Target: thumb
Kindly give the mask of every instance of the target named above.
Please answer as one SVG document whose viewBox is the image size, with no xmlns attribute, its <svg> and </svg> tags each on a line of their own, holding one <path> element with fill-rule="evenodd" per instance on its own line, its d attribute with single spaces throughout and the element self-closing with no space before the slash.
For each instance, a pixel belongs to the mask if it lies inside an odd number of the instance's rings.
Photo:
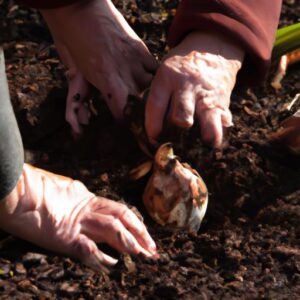
<svg viewBox="0 0 300 300">
<path fill-rule="evenodd" d="M 102 270 L 107 273 L 109 272 L 109 268 L 115 265 L 119 261 L 113 258 L 99 250 L 95 242 L 87 237 L 87 236 L 83 234 L 79 234 L 71 245 L 71 252 L 70 254 L 74 257 L 76 257 L 80 260 L 86 265 L 97 271 Z"/>
</svg>

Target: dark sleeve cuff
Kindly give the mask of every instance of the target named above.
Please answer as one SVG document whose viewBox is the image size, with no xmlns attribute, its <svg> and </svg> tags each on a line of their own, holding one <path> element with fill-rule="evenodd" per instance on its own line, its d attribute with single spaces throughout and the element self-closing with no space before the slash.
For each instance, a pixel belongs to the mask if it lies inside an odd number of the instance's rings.
<svg viewBox="0 0 300 300">
<path fill-rule="evenodd" d="M 230 1 L 226 0 L 183 0 L 179 6 L 170 30 L 169 41 L 170 46 L 173 47 L 177 44 L 189 33 L 196 30 L 215 30 L 223 33 L 237 42 L 244 48 L 246 54 L 243 66 L 238 75 L 238 81 L 249 85 L 262 83 L 268 69 L 276 31 L 279 19 L 282 1 L 280 0 L 249 0 L 245 1 L 235 0 Z"/>
</svg>

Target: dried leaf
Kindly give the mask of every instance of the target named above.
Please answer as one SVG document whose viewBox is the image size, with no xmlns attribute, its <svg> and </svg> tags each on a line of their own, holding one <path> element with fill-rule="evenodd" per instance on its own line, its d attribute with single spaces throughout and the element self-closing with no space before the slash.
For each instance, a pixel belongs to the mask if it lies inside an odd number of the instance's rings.
<svg viewBox="0 0 300 300">
<path fill-rule="evenodd" d="M 124 254 L 124 263 L 126 267 L 128 272 L 131 273 L 135 273 L 136 271 L 136 265 L 132 260 L 130 255 L 128 254 Z"/>
<path fill-rule="evenodd" d="M 152 161 L 147 161 L 141 164 L 137 167 L 131 170 L 129 174 L 130 178 L 135 181 L 136 180 L 137 180 L 144 176 L 148 173 L 149 173 L 151 169 L 153 164 Z"/>
<path fill-rule="evenodd" d="M 260 116 L 260 113 L 255 112 L 251 110 L 251 109 L 246 106 L 243 107 L 245 112 L 252 117 L 255 117 L 256 118 Z"/>
</svg>

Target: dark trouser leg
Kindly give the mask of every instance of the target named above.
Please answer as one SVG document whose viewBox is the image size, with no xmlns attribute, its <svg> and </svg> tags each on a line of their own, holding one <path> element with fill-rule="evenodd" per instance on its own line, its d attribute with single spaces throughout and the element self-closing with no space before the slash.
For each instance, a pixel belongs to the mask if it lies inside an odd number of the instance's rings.
<svg viewBox="0 0 300 300">
<path fill-rule="evenodd" d="M 8 87 L 6 78 L 5 69 L 4 56 L 2 48 L 0 46 L 0 199 L 1 199 L 8 195 L 13 189 L 15 187 L 23 169 L 24 157 L 23 146 L 19 130 L 10 100 Z"/>
</svg>

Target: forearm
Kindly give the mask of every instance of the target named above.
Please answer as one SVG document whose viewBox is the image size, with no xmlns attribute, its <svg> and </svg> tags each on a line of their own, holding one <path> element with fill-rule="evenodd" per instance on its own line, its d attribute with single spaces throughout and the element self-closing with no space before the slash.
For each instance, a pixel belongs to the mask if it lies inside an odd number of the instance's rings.
<svg viewBox="0 0 300 300">
<path fill-rule="evenodd" d="M 66 5 L 57 6 L 50 9 L 42 7 L 39 9 L 49 28 L 52 34 L 54 39 L 60 38 L 61 32 L 66 32 L 70 35 L 75 35 L 80 38 L 74 30 L 74 25 L 77 23 L 82 26 L 86 23 L 91 19 L 96 19 L 101 17 L 106 18 L 110 10 L 113 5 L 110 0 L 83 0 L 79 1 L 74 1 Z"/>
<path fill-rule="evenodd" d="M 245 51 L 243 47 L 232 38 L 214 30 L 209 30 L 203 31 L 193 31 L 186 35 L 179 45 L 178 44 L 175 51 L 179 51 L 183 55 L 188 55 L 190 52 L 195 51 L 205 54 L 206 53 L 217 55 L 221 55 L 223 57 L 228 60 L 233 60 L 237 62 L 237 68 L 240 69 L 245 55 Z M 173 51 L 171 50 L 166 57 L 171 56 Z"/>
<path fill-rule="evenodd" d="M 44 1 L 38 0 L 19 0 L 19 2 L 31 7 L 41 9 L 51 9 L 65 6 L 76 3 L 82 2 L 86 2 L 89 0 L 42 0 Z"/>
</svg>

